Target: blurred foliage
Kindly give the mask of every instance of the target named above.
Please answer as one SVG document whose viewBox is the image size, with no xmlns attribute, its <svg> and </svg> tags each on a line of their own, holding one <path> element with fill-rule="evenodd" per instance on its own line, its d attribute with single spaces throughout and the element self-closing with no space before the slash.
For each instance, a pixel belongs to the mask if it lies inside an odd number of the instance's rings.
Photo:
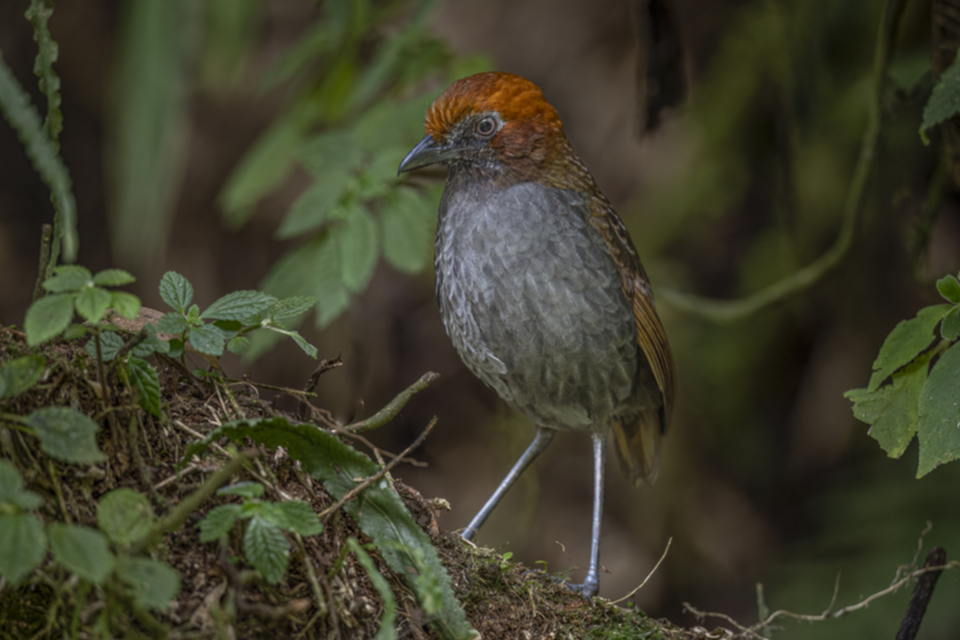
<svg viewBox="0 0 960 640">
<path fill-rule="evenodd" d="M 134 0 L 123 5 L 116 83 L 115 117 L 111 121 L 110 177 L 111 187 L 109 191 L 112 219 L 112 246 L 115 258 L 137 270 L 153 266 L 165 256 L 170 228 L 187 166 L 189 123 L 188 93 L 192 80 L 192 59 L 199 33 L 201 4 L 187 0 Z"/>
<path fill-rule="evenodd" d="M 364 290 L 381 255 L 399 271 L 419 272 L 429 264 L 440 185 L 417 187 L 402 186 L 396 172 L 402 158 L 422 135 L 421 121 L 434 93 L 422 94 L 425 81 L 450 79 L 490 67 L 484 58 L 457 59 L 442 41 L 430 34 L 425 24 L 435 8 L 433 1 L 377 3 L 334 1 L 325 4 L 320 17 L 262 79 L 265 92 L 285 83 L 298 85 L 298 94 L 287 111 L 276 119 L 245 154 L 224 186 L 219 198 L 228 225 L 244 225 L 259 200 L 282 186 L 296 166 L 305 169 L 314 181 L 291 206 L 276 233 L 277 239 L 303 238 L 302 242 L 281 258 L 264 278 L 263 289 L 280 296 L 309 295 L 317 297 L 316 325 L 323 328 L 345 310 L 352 295 Z M 259 355 L 270 343 L 268 337 L 253 340 L 250 356 Z"/>
</svg>

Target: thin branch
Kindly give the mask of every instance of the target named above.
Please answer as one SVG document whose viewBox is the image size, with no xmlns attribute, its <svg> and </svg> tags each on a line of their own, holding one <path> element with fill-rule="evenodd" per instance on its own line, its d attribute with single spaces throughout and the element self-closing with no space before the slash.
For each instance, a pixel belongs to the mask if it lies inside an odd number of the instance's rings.
<svg viewBox="0 0 960 640">
<path fill-rule="evenodd" d="M 375 429 L 384 425 L 394 418 L 402 409 L 414 394 L 423 390 L 440 376 L 434 372 L 427 372 L 417 381 L 399 394 L 382 409 L 371 417 L 348 425 L 342 428 L 346 431 L 359 433 Z"/>
<path fill-rule="evenodd" d="M 859 156 L 853 174 L 843 210 L 841 227 L 834 245 L 808 266 L 749 296 L 734 300 L 721 300 L 661 287 L 659 294 L 662 299 L 675 308 L 720 323 L 734 322 L 750 316 L 765 308 L 810 288 L 841 262 L 851 246 L 858 217 L 862 209 L 866 187 L 872 172 L 875 154 L 881 132 L 881 105 L 888 63 L 896 40 L 896 35 L 906 0 L 891 0 L 887 3 L 877 40 L 872 80 L 873 90 L 868 106 L 867 126 L 862 139 Z"/>
<path fill-rule="evenodd" d="M 672 537 L 670 537 L 667 543 L 663 553 L 658 561 L 641 583 L 628 594 L 618 599 L 611 602 L 610 604 L 614 605 L 633 597 L 638 591 L 644 587 L 660 566 L 666 557 L 672 542 Z"/>
</svg>

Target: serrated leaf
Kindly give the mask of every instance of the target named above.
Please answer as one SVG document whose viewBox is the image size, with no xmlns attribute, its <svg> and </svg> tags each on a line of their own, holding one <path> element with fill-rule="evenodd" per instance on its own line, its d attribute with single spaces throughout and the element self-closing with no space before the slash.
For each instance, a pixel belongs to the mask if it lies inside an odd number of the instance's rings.
<svg viewBox="0 0 960 640">
<path fill-rule="evenodd" d="M 452 589 L 450 578 L 430 540 L 386 481 L 381 481 L 362 491 L 356 499 L 346 503 L 343 509 L 356 520 L 362 531 L 374 541 L 387 564 L 397 573 L 404 576 L 419 598 L 424 585 L 417 583 L 417 575 L 408 569 L 421 563 L 428 567 L 441 603 L 432 627 L 444 638 L 462 638 L 475 636 Z M 323 483 L 333 497 L 338 500 L 356 487 L 359 481 L 378 472 L 377 465 L 333 435 L 306 424 L 295 425 L 280 416 L 262 419 L 236 421 L 223 424 L 210 432 L 202 442 L 188 446 L 184 457 L 198 455 L 212 442 L 226 436 L 237 444 L 248 438 L 269 448 L 283 447 L 294 460 L 299 460 L 304 470 Z M 433 592 L 422 594 L 427 598 L 434 598 Z"/>
<path fill-rule="evenodd" d="M 340 246 L 342 281 L 350 291 L 359 291 L 365 288 L 375 268 L 379 252 L 376 223 L 364 206 L 356 206 L 336 232 L 336 240 Z M 320 296 L 321 305 L 324 299 Z"/>
<path fill-rule="evenodd" d="M 54 293 L 75 292 L 89 286 L 93 281 L 93 277 L 90 271 L 84 267 L 76 265 L 64 265 L 56 268 L 56 275 L 44 281 L 43 288 L 49 292 Z"/>
<path fill-rule="evenodd" d="M 131 384 L 137 389 L 141 408 L 148 413 L 156 417 L 160 417 L 160 401 L 161 397 L 158 371 L 146 361 L 138 357 L 131 357 L 127 365 L 127 374 Z"/>
<path fill-rule="evenodd" d="M 97 505 L 97 524 L 99 528 L 110 540 L 116 544 L 124 546 L 132 544 L 146 537 L 151 531 L 154 521 L 154 514 L 149 500 L 141 493 L 129 488 L 120 488 L 109 492 L 100 498 Z"/>
<path fill-rule="evenodd" d="M 293 317 L 306 313 L 317 301 L 316 296 L 306 296 L 300 295 L 287 298 L 278 301 L 274 306 L 269 315 L 274 320 L 276 320 Z"/>
<path fill-rule="evenodd" d="M 178 273 L 171 271 L 167 271 L 161 279 L 160 288 L 160 295 L 164 302 L 181 314 L 185 314 L 192 301 L 194 292 L 192 286 L 187 279 Z"/>
<path fill-rule="evenodd" d="M 208 514 L 198 525 L 201 532 L 200 537 L 200 542 L 210 542 L 218 539 L 223 536 L 227 535 L 241 514 L 242 506 L 237 504 L 225 504 L 213 508 Z"/>
<path fill-rule="evenodd" d="M 954 59 L 953 63 L 942 73 L 924 108 L 922 123 L 919 130 L 921 138 L 925 145 L 929 142 L 925 132 L 960 112 L 960 60 Z"/>
<path fill-rule="evenodd" d="M 240 321 L 271 307 L 278 299 L 261 291 L 241 290 L 226 295 L 218 299 L 205 310 L 202 315 L 207 319 L 214 319 Z"/>
<path fill-rule="evenodd" d="M 80 578 L 102 585 L 114 567 L 115 558 L 109 550 L 107 539 L 101 532 L 90 528 L 56 523 L 52 523 L 47 529 L 54 558 L 68 571 L 77 574 Z"/>
<path fill-rule="evenodd" d="M 156 323 L 156 330 L 161 333 L 180 334 L 191 326 L 180 312 L 170 312 L 163 315 Z"/>
<path fill-rule="evenodd" d="M 103 287 L 110 286 L 120 286 L 132 283 L 136 281 L 133 275 L 126 271 L 121 269 L 106 269 L 93 276 L 93 281 L 95 285 Z"/>
<path fill-rule="evenodd" d="M 16 506 L 25 510 L 32 510 L 38 508 L 42 503 L 42 498 L 34 492 L 24 489 L 23 479 L 15 466 L 6 460 L 0 458 L 0 504 L 4 503 Z"/>
<path fill-rule="evenodd" d="M 265 490 L 263 485 L 258 482 L 247 481 L 238 483 L 218 489 L 216 493 L 219 495 L 235 495 L 247 498 L 258 498 L 264 495 Z"/>
<path fill-rule="evenodd" d="M 286 531 L 295 532 L 303 536 L 311 536 L 322 532 L 323 527 L 314 509 L 307 503 L 297 500 L 271 503 L 271 519 L 277 526 Z"/>
<path fill-rule="evenodd" d="M 25 417 L 24 421 L 31 426 L 40 441 L 42 450 L 49 455 L 61 461 L 79 464 L 94 464 L 106 460 L 106 456 L 99 450 L 95 437 L 100 428 L 98 424 L 81 413 L 65 407 L 44 407 L 33 412 Z"/>
<path fill-rule="evenodd" d="M 245 351 L 249 348 L 250 340 L 246 337 L 240 335 L 229 340 L 226 345 L 227 350 L 236 355 L 243 355 Z"/>
<path fill-rule="evenodd" d="M 209 355 L 218 356 L 223 355 L 226 338 L 218 327 L 212 324 L 208 324 L 200 327 L 195 327 L 190 330 L 189 339 L 190 343 L 197 352 Z"/>
<path fill-rule="evenodd" d="M 856 418 L 871 425 L 868 432 L 880 445 L 890 458 L 899 458 L 904 453 L 916 433 L 919 414 L 919 402 L 921 391 L 927 378 L 927 371 L 930 360 L 930 354 L 923 354 L 912 363 L 893 375 L 891 383 L 871 392 L 866 389 L 857 389 L 849 391 L 844 395 L 854 402 L 853 412 Z"/>
<path fill-rule="evenodd" d="M 136 319 L 139 314 L 141 306 L 140 299 L 136 296 L 127 292 L 115 291 L 110 293 L 111 297 L 110 306 L 121 316 L 131 320 Z"/>
<path fill-rule="evenodd" d="M 104 362 L 109 362 L 113 360 L 124 345 L 124 341 L 120 336 L 113 332 L 102 332 L 100 336 L 101 352 Z M 95 338 L 91 337 L 85 345 L 85 349 L 90 356 L 96 361 L 97 355 Z"/>
<path fill-rule="evenodd" d="M 931 371 L 920 395 L 920 414 L 918 428 L 918 437 L 920 446 L 917 478 L 922 477 L 941 464 L 960 458 L 960 385 L 960 342 L 952 346 L 943 353 Z"/>
<path fill-rule="evenodd" d="M 169 353 L 170 347 L 168 342 L 160 339 L 157 335 L 156 327 L 152 324 L 148 324 L 143 327 L 147 337 L 139 344 L 133 348 L 131 353 L 135 356 L 143 358 L 155 353 Z"/>
<path fill-rule="evenodd" d="M 937 324 L 952 306 L 944 304 L 927 307 L 920 310 L 915 318 L 901 321 L 886 338 L 873 365 L 874 372 L 868 384 L 868 391 L 875 391 L 881 383 L 902 367 L 914 360 L 920 352 L 928 348 L 935 339 L 933 331 Z"/>
<path fill-rule="evenodd" d="M 305 191 L 300 196 L 293 204 L 275 234 L 276 239 L 287 239 L 315 229 L 330 219 L 333 211 L 347 191 L 352 181 L 351 175 L 345 168 L 335 168 L 327 172 Z"/>
<path fill-rule="evenodd" d="M 264 577 L 270 584 L 277 584 L 283 576 L 287 568 L 289 560 L 288 555 L 289 545 L 281 530 L 275 525 L 258 516 L 254 516 L 248 523 L 243 542 L 245 557 Z"/>
<path fill-rule="evenodd" d="M 305 353 L 312 358 L 316 359 L 318 352 L 316 348 L 305 340 L 297 331 L 290 331 L 288 334 Z"/>
<path fill-rule="evenodd" d="M 98 287 L 86 287 L 77 296 L 75 300 L 76 309 L 81 316 L 88 321 L 94 324 L 99 323 L 103 316 L 110 307 L 111 299 L 110 292 Z"/>
<path fill-rule="evenodd" d="M 46 552 L 47 541 L 43 527 L 37 517 L 32 513 L 0 514 L 0 574 L 4 577 L 15 587 L 41 563 Z"/>
<path fill-rule="evenodd" d="M 960 334 L 960 307 L 954 307 L 944 316 L 941 322 L 941 335 L 943 339 L 951 342 L 957 339 Z"/>
<path fill-rule="evenodd" d="M 130 592 L 137 607 L 165 610 L 180 590 L 180 579 L 176 571 L 167 564 L 147 558 L 134 557 L 118 559 L 116 566 L 117 575 L 130 586 Z"/>
<path fill-rule="evenodd" d="M 385 200 L 381 215 L 383 246 L 384 255 L 391 265 L 404 272 L 415 273 L 423 270 L 430 262 L 435 235 L 436 212 L 424 198 L 411 189 L 402 188 L 394 190 Z"/>
<path fill-rule="evenodd" d="M 57 336 L 69 326 L 74 314 L 74 294 L 52 294 L 39 299 L 28 308 L 25 319 L 24 325 L 28 346 L 36 346 Z"/>
<path fill-rule="evenodd" d="M 14 359 L 0 365 L 0 399 L 15 397 L 33 387 L 41 378 L 46 368 L 46 360 L 42 355 L 35 354 Z"/>
<path fill-rule="evenodd" d="M 395 620 L 396 601 L 390 586 L 370 557 L 355 538 L 351 537 L 347 539 L 347 545 L 356 556 L 359 563 L 365 569 L 372 584 L 383 600 L 383 614 L 380 620 L 380 628 L 374 640 L 392 640 L 396 639 Z"/>
</svg>

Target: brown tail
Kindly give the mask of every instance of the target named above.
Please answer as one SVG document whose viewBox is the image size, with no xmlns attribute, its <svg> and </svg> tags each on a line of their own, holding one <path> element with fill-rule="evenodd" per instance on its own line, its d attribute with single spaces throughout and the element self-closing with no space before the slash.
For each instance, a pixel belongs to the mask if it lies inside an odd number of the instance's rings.
<svg viewBox="0 0 960 640">
<path fill-rule="evenodd" d="M 656 480 L 659 469 L 660 446 L 662 433 L 662 413 L 659 407 L 655 408 L 643 408 L 637 414 L 614 419 L 612 425 L 612 438 L 616 455 L 621 472 L 635 485 L 643 483 L 651 484 Z"/>
</svg>

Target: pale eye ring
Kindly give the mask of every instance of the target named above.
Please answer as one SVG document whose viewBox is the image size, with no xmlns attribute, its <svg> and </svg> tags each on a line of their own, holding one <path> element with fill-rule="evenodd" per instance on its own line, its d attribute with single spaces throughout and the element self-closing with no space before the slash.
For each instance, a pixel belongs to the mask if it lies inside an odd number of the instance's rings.
<svg viewBox="0 0 960 640">
<path fill-rule="evenodd" d="M 488 137 L 494 134 L 497 129 L 497 123 L 494 117 L 488 116 L 481 119 L 477 124 L 475 129 L 477 134 L 483 137 Z"/>
</svg>

